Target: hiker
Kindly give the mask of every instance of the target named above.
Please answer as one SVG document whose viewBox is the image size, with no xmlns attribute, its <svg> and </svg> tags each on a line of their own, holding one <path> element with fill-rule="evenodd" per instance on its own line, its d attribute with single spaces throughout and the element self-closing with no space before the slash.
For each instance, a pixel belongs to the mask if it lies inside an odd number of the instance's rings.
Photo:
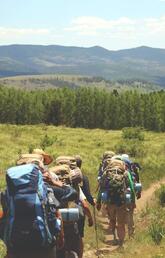
<svg viewBox="0 0 165 258">
<path fill-rule="evenodd" d="M 43 150 L 39 149 L 34 149 L 32 154 L 21 154 L 18 160 L 17 161 L 17 165 L 20 165 L 30 163 L 35 163 L 40 166 L 40 170 L 42 173 L 44 182 L 52 188 L 54 192 L 54 194 L 60 203 L 62 199 L 62 198 L 66 198 L 69 197 L 69 198 L 73 197 L 73 199 L 76 198 L 77 194 L 75 190 L 72 187 L 64 185 L 63 182 L 61 182 L 55 174 L 52 174 L 49 170 L 47 166 L 48 165 L 52 162 L 53 159 L 52 158 L 49 154 L 46 154 Z"/>
<path fill-rule="evenodd" d="M 92 204 L 90 205 L 95 206 L 95 202 L 96 202 L 92 195 L 91 194 L 90 188 L 89 181 L 88 177 L 82 173 L 83 178 L 82 179 L 82 184 L 81 188 L 89 204 Z M 76 160 L 77 168 L 78 166 L 81 170 L 82 171 L 81 167 L 82 165 L 82 160 L 81 156 L 77 155 L 75 156 Z"/>
<path fill-rule="evenodd" d="M 126 168 L 128 175 L 128 184 L 129 186 L 127 190 L 127 196 L 128 196 L 126 204 L 126 223 L 128 227 L 128 234 L 129 238 L 133 237 L 134 235 L 135 228 L 134 219 L 134 211 L 136 207 L 136 197 L 137 199 L 141 198 L 141 191 L 142 189 L 139 177 L 139 167 L 140 167 L 138 163 L 134 163 L 130 160 L 128 155 L 126 154 L 122 154 L 121 156 L 123 161 L 125 162 Z"/>
<path fill-rule="evenodd" d="M 88 219 L 88 226 L 93 226 L 93 219 L 90 210 L 88 206 L 87 201 L 93 206 L 95 205 L 95 201 L 91 194 L 90 190 L 89 181 L 88 177 L 86 176 L 82 173 L 83 178 L 82 179 L 82 184 L 80 190 L 80 200 L 82 204 L 84 211 L 84 212 Z M 82 258 L 83 256 L 83 252 L 84 246 L 83 242 L 84 232 L 85 221 L 85 217 L 86 216 L 82 217 L 80 221 L 78 222 L 80 235 L 81 236 L 80 247 L 80 257 L 78 258 Z M 75 156 L 77 167 L 79 167 L 81 170 L 82 162 L 82 158 L 78 155 Z"/>
<path fill-rule="evenodd" d="M 38 166 L 42 174 L 43 179 L 47 188 L 51 189 L 53 190 L 53 194 L 52 198 L 56 197 L 56 204 L 59 205 L 61 201 L 65 202 L 70 200 L 72 201 L 76 199 L 78 195 L 76 191 L 70 186 L 65 185 L 60 181 L 59 181 L 57 175 L 56 177 L 49 172 L 48 168 L 44 166 L 43 161 L 43 155 L 35 153 L 31 154 L 22 154 L 17 162 L 17 165 L 22 166 L 20 165 L 29 164 L 33 164 Z M 58 234 L 57 246 L 61 249 L 63 245 L 64 241 L 64 235 L 62 231 L 62 229 L 59 235 Z M 36 252 L 35 254 L 37 258 L 39 257 L 37 255 L 42 258 L 42 256 L 39 251 L 36 255 Z M 44 255 L 49 258 L 49 249 Z M 61 216 L 60 218 L 58 211 L 56 214 L 58 213 L 58 219 L 61 220 Z M 53 252 L 54 256 L 50 256 L 50 258 L 56 257 Z M 48 164 L 47 160 L 45 164 Z M 31 257 L 34 254 L 32 253 Z M 24 255 L 23 257 L 20 258 L 24 258 Z M 21 255 L 23 255 L 22 252 Z"/>
<path fill-rule="evenodd" d="M 134 173 L 136 178 L 136 182 L 139 183 L 140 183 L 139 171 L 142 169 L 140 165 L 138 164 L 140 163 L 134 162 L 131 164 L 131 169 Z"/>
<path fill-rule="evenodd" d="M 100 183 L 104 172 L 104 168 L 106 167 L 107 162 L 111 160 L 111 158 L 116 154 L 112 151 L 105 151 L 102 157 L 102 160 L 99 167 L 97 179 L 98 183 L 98 187 L 97 188 L 98 194 L 96 203 L 96 207 L 98 211 L 101 209 L 101 205 L 103 210 L 107 212 L 106 205 L 106 203 L 104 202 L 102 202 L 101 197 L 101 185 Z"/>
<path fill-rule="evenodd" d="M 77 238 L 79 249 L 75 251 L 74 242 L 73 244 L 72 242 L 73 246 L 71 245 L 72 250 L 77 252 L 79 256 L 79 258 L 82 258 L 83 254 L 83 243 L 82 239 L 84 236 L 84 229 L 85 215 L 87 216 L 88 220 L 88 225 L 91 226 L 93 225 L 93 221 L 91 213 L 86 199 L 87 199 L 83 192 L 81 188 L 82 180 L 83 176 L 81 170 L 77 165 L 75 157 L 71 156 L 60 156 L 56 158 L 56 166 L 51 168 L 50 167 L 50 171 L 56 173 L 61 181 L 68 185 L 69 184 L 77 191 L 78 195 L 78 197 L 72 205 L 72 207 L 78 207 L 78 208 L 80 212 L 79 220 L 77 221 L 78 227 L 78 233 Z M 66 227 L 67 241 L 68 239 L 68 231 L 66 226 L 68 226 L 64 224 L 64 232 Z M 60 258 L 62 257 L 59 253 Z M 72 232 L 71 234 L 70 238 L 71 236 L 72 238 Z"/>
<path fill-rule="evenodd" d="M 59 224 L 55 224 L 60 220 L 56 218 L 55 213 L 57 211 L 54 201 L 52 204 L 52 196 L 50 203 L 49 200 L 48 193 L 50 189 L 44 187 L 43 178 L 41 171 L 44 167 L 40 156 L 33 156 L 32 159 L 28 161 L 26 157 L 26 162 L 18 165 L 7 170 L 6 178 L 7 180 L 7 188 L 6 203 L 7 205 L 6 222 L 4 233 L 4 239 L 7 246 L 7 254 L 5 258 L 52 258 L 56 258 L 56 242 L 54 238 L 57 233 L 60 229 Z M 48 209 L 50 213 L 47 213 Z"/>
<path fill-rule="evenodd" d="M 140 165 L 139 164 L 139 163 L 131 161 L 128 154 L 123 154 L 122 153 L 121 158 L 126 164 L 131 173 L 135 179 L 136 183 L 140 183 L 139 171 L 142 169 Z"/>
<path fill-rule="evenodd" d="M 111 231 L 114 236 L 115 245 L 116 243 L 115 230 L 117 229 L 118 240 L 117 243 L 121 246 L 123 245 L 125 237 L 125 229 L 126 211 L 126 207 L 125 198 L 126 190 L 128 186 L 128 176 L 126 171 L 125 164 L 122 160 L 114 159 L 116 158 L 111 158 L 104 167 L 103 173 L 102 177 L 100 181 L 100 193 L 101 197 L 98 198 L 102 199 L 102 196 L 106 195 L 106 198 L 104 200 L 107 206 L 107 210 L 110 222 Z"/>
<path fill-rule="evenodd" d="M 139 166 L 139 164 L 137 163 L 133 163 L 130 159 L 128 154 L 124 153 L 126 154 L 117 155 L 112 158 L 112 159 L 116 159 L 121 160 L 125 163 L 125 168 L 127 172 L 127 185 L 128 185 L 126 193 L 126 223 L 128 227 L 128 234 L 129 238 L 133 237 L 135 228 L 133 214 L 134 216 L 134 211 L 136 207 L 136 197 L 138 200 L 141 196 L 141 184 L 139 181 L 139 172 L 136 170 L 135 172 L 136 165 L 134 164 L 138 164 L 138 168 Z"/>
<path fill-rule="evenodd" d="M 50 154 L 45 153 L 42 149 L 36 148 L 37 149 L 33 149 L 32 154 L 35 154 L 42 155 L 43 159 L 43 162 L 45 166 L 43 167 L 42 171 L 44 179 L 44 181 L 48 183 L 53 189 L 56 197 L 60 202 L 66 200 L 76 199 L 77 198 L 77 194 L 75 190 L 71 187 L 67 185 L 67 186 L 61 181 L 59 180 L 58 176 L 55 175 L 55 173 L 51 173 L 48 168 L 47 166 L 51 164 L 53 160 L 53 159 Z"/>
<path fill-rule="evenodd" d="M 93 226 L 93 219 L 88 205 L 86 197 L 80 187 L 80 196 L 79 194 L 80 205 L 82 206 L 84 214 L 84 216 L 81 216 L 78 222 L 78 228 L 80 236 L 80 249 L 79 258 L 82 258 L 83 257 L 84 245 L 83 241 L 84 235 L 85 219 L 86 216 L 88 219 L 88 226 L 91 227 Z"/>
</svg>

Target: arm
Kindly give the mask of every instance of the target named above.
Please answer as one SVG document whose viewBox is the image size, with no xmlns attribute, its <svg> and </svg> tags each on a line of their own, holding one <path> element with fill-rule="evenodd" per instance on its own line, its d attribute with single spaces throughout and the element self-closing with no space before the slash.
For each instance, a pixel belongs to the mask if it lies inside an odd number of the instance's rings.
<svg viewBox="0 0 165 258">
<path fill-rule="evenodd" d="M 88 225 L 91 226 L 93 225 L 93 220 L 89 207 L 85 196 L 81 188 L 79 190 L 79 199 L 82 205 L 84 212 L 88 219 Z"/>
<path fill-rule="evenodd" d="M 48 171 L 44 172 L 43 175 L 44 181 L 45 181 L 49 184 L 54 186 L 61 187 L 63 186 L 63 183 L 59 180 L 55 180 L 52 176 Z"/>
<path fill-rule="evenodd" d="M 95 203 L 90 191 L 89 180 L 87 176 L 83 176 L 83 186 L 81 188 L 88 202 L 93 206 L 95 205 Z"/>
</svg>

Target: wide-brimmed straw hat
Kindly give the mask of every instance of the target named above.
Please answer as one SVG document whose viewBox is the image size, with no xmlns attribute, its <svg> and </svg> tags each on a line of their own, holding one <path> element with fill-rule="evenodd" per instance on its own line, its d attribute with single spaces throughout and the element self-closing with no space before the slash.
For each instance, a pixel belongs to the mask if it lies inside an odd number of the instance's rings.
<svg viewBox="0 0 165 258">
<path fill-rule="evenodd" d="M 44 162 L 43 160 L 44 164 L 45 165 L 49 165 L 53 160 L 53 159 L 50 155 L 46 153 L 41 149 L 33 149 L 32 154 L 38 154 L 43 156 Z"/>
<path fill-rule="evenodd" d="M 22 154 L 18 157 L 20 158 L 16 161 L 17 166 L 18 165 L 28 164 L 32 162 L 33 164 L 34 162 L 34 161 L 43 163 L 43 156 L 39 154 L 32 154 L 26 153 L 28 154 Z"/>
<path fill-rule="evenodd" d="M 111 158 L 116 154 L 112 151 L 105 151 L 103 155 L 103 159 Z"/>
</svg>

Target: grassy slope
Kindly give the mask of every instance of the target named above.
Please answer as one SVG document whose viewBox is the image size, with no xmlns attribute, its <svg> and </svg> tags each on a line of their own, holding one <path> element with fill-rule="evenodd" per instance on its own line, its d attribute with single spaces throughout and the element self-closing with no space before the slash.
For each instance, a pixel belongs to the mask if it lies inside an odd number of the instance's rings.
<svg viewBox="0 0 165 258">
<path fill-rule="evenodd" d="M 111 90 L 115 89 L 119 91 L 135 89 L 139 90 L 143 92 L 148 92 L 152 91 L 161 90 L 161 87 L 155 84 L 149 83 L 141 83 L 136 81 L 129 84 L 125 82 L 121 83 L 117 82 L 103 80 L 97 81 L 98 80 L 92 82 L 92 77 L 88 77 L 90 81 L 87 82 L 85 78 L 88 78 L 83 76 L 71 75 L 50 74 L 44 75 L 39 75 L 17 76 L 3 78 L 0 78 L 0 84 L 7 86 L 17 87 L 21 88 L 32 89 L 43 89 L 61 87 L 76 87 L 85 86 L 94 87 L 92 86 L 99 87 L 105 87 Z"/>
<path fill-rule="evenodd" d="M 53 145 L 46 148 L 45 150 L 55 158 L 59 155 L 64 154 L 71 154 L 69 155 L 81 154 L 83 161 L 83 170 L 89 177 L 91 184 L 91 189 L 94 196 L 97 182 L 96 184 L 96 176 L 98 168 L 103 152 L 110 149 L 115 151 L 115 146 L 119 144 L 122 136 L 121 131 L 108 131 L 97 129 L 93 130 L 81 129 L 74 129 L 63 127 L 58 127 L 41 125 L 35 126 L 0 125 L 0 172 L 1 177 L 0 184 L 0 190 L 5 187 L 4 173 L 5 169 L 15 164 L 15 160 L 18 158 L 18 154 L 21 153 L 28 152 L 30 146 L 39 147 L 41 141 L 46 134 L 51 138 L 54 139 Z M 148 187 L 150 183 L 161 178 L 165 173 L 165 162 L 164 158 L 165 148 L 165 133 L 159 133 L 145 132 L 144 151 L 145 154 L 135 160 L 142 164 L 143 170 L 141 176 L 144 187 Z M 94 229 L 90 229 L 86 226 L 85 242 L 86 240 L 87 247 L 95 247 L 94 236 Z M 104 239 L 101 231 L 99 231 L 100 239 Z M 135 247 L 136 249 L 136 242 Z"/>
</svg>

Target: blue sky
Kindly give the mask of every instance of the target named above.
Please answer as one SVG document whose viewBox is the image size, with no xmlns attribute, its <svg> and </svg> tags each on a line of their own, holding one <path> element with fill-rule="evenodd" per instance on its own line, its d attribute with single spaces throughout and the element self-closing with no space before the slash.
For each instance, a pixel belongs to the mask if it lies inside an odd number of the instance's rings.
<svg viewBox="0 0 165 258">
<path fill-rule="evenodd" d="M 0 0 L 1 15 L 0 16 L 0 45 L 19 44 L 37 44 L 48 45 L 52 44 L 70 46 L 80 46 L 87 47 L 99 45 L 108 49 L 113 50 L 129 48 L 145 45 L 155 47 L 165 48 L 165 0 L 57 0 Z"/>
</svg>

